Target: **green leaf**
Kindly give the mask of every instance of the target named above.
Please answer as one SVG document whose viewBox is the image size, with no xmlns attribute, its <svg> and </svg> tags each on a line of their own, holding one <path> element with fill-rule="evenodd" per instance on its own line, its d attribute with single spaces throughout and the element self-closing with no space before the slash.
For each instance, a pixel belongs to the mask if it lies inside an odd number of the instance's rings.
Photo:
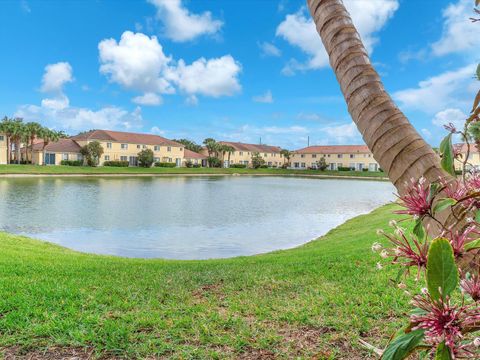
<svg viewBox="0 0 480 360">
<path fill-rule="evenodd" d="M 420 329 L 406 333 L 403 333 L 392 340 L 387 346 L 383 353 L 381 360 L 402 360 L 404 359 L 415 350 L 416 347 L 421 343 L 424 338 L 424 330 Z"/>
<path fill-rule="evenodd" d="M 413 229 L 413 233 L 414 233 L 418 240 L 423 241 L 425 238 L 425 232 L 423 224 L 421 218 L 415 220 L 415 225 Z"/>
<path fill-rule="evenodd" d="M 475 214 L 475 221 L 480 223 L 480 210 L 477 210 Z"/>
<path fill-rule="evenodd" d="M 443 169 L 447 172 L 452 175 L 455 175 L 454 164 L 454 154 L 452 142 L 452 135 L 450 132 L 442 141 L 439 148 L 441 155 L 441 165 Z"/>
<path fill-rule="evenodd" d="M 428 197 L 428 201 L 430 202 L 438 193 L 440 188 L 440 184 L 436 182 L 434 182 L 430 184 L 430 191 Z"/>
<path fill-rule="evenodd" d="M 480 239 L 479 239 L 472 241 L 465 244 L 464 249 L 467 251 L 474 249 L 480 248 Z"/>
<path fill-rule="evenodd" d="M 476 72 L 477 78 L 479 81 L 480 79 L 480 64 L 478 64 Z M 478 2 L 477 5 L 478 7 Z"/>
<path fill-rule="evenodd" d="M 453 359 L 451 357 L 450 350 L 445 344 L 445 342 L 441 342 L 437 347 L 435 355 L 435 360 L 449 360 Z"/>
<path fill-rule="evenodd" d="M 436 204 L 434 208 L 434 213 L 443 211 L 451 206 L 456 204 L 458 202 L 454 199 L 450 198 L 444 198 L 446 199 L 439 200 Z"/>
<path fill-rule="evenodd" d="M 458 282 L 458 270 L 455 263 L 453 250 L 449 241 L 444 238 L 438 238 L 433 241 L 428 252 L 427 265 L 427 287 L 432 299 L 437 300 L 441 298 L 445 299 L 457 286 Z"/>
</svg>

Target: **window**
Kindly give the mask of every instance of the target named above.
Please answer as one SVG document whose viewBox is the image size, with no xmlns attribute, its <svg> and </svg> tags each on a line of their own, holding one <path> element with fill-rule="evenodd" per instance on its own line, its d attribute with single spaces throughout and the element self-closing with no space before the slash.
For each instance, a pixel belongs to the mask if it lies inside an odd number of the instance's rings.
<svg viewBox="0 0 480 360">
<path fill-rule="evenodd" d="M 341 154 L 337 154 L 337 158 L 341 158 L 344 156 Z"/>
<path fill-rule="evenodd" d="M 271 167 L 272 166 L 272 162 L 268 162 L 268 166 Z"/>
<path fill-rule="evenodd" d="M 264 157 L 267 157 L 267 153 L 264 153 Z"/>
<path fill-rule="evenodd" d="M 182 148 L 178 149 L 181 151 L 184 149 Z"/>
<path fill-rule="evenodd" d="M 316 154 L 312 154 L 312 158 L 316 158 L 318 156 Z"/>
<path fill-rule="evenodd" d="M 167 148 L 168 153 L 169 152 L 171 151 L 171 147 L 169 145 Z M 171 161 L 170 160 L 170 162 L 171 162 Z"/>
<path fill-rule="evenodd" d="M 158 157 L 154 157 L 154 162 L 160 162 L 160 158 Z"/>
<path fill-rule="evenodd" d="M 128 157 L 126 156 L 120 156 L 120 160 L 123 161 L 128 161 Z"/>
<path fill-rule="evenodd" d="M 330 157 L 332 155 L 328 154 L 327 157 Z"/>
<path fill-rule="evenodd" d="M 156 145 L 155 147 L 154 145 L 154 151 L 160 151 L 160 146 Z"/>
<path fill-rule="evenodd" d="M 302 168 L 305 168 L 306 167 L 306 163 L 302 162 L 301 165 Z"/>
<path fill-rule="evenodd" d="M 301 158 L 304 158 L 306 156 L 303 154 L 301 154 Z"/>
<path fill-rule="evenodd" d="M 137 145 L 137 149 L 140 149 L 141 147 L 141 145 Z"/>
<path fill-rule="evenodd" d="M 243 156 L 243 152 L 239 152 L 239 155 L 242 156 Z"/>
<path fill-rule="evenodd" d="M 112 148 L 112 143 L 108 142 L 110 143 L 107 143 L 107 148 L 110 149 Z"/>
<path fill-rule="evenodd" d="M 67 153 L 63 153 L 62 156 L 62 160 L 69 160 L 69 154 Z"/>
<path fill-rule="evenodd" d="M 121 149 L 126 150 L 128 149 L 128 144 L 121 144 Z"/>
<path fill-rule="evenodd" d="M 4 141 L 4 136 L 2 135 L 0 135 L 0 141 Z"/>
<path fill-rule="evenodd" d="M 295 162 L 294 165 L 295 168 L 299 168 L 299 163 L 297 162 Z"/>
<path fill-rule="evenodd" d="M 350 158 L 352 159 L 356 156 L 354 154 L 350 154 Z"/>
<path fill-rule="evenodd" d="M 105 155 L 105 161 L 109 161 L 110 160 L 110 156 L 109 155 Z"/>
<path fill-rule="evenodd" d="M 173 162 L 172 158 L 168 158 L 168 162 Z"/>
</svg>

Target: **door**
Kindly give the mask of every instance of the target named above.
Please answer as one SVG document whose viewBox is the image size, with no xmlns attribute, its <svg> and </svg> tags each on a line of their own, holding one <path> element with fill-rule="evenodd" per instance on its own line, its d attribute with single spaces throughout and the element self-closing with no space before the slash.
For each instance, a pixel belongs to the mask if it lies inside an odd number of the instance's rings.
<svg viewBox="0 0 480 360">
<path fill-rule="evenodd" d="M 176 158 L 176 167 L 181 167 L 181 159 L 180 158 Z"/>
<path fill-rule="evenodd" d="M 130 156 L 129 159 L 129 166 L 138 166 L 138 158 L 135 156 Z"/>
<path fill-rule="evenodd" d="M 55 165 L 56 162 L 55 155 L 54 153 L 46 153 L 45 158 L 45 164 L 48 165 Z"/>
</svg>

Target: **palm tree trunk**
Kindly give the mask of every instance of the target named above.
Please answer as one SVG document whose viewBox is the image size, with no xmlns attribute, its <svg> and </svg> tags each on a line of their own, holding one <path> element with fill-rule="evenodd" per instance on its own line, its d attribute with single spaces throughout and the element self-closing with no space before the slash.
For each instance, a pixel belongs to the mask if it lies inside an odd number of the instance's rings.
<svg viewBox="0 0 480 360">
<path fill-rule="evenodd" d="M 318 32 L 328 54 L 331 66 L 335 73 L 348 107 L 349 112 L 364 140 L 382 169 L 384 170 L 401 195 L 405 189 L 405 182 L 413 178 L 417 179 L 423 175 L 430 183 L 447 174 L 441 169 L 439 157 L 422 138 L 410 123 L 406 117 L 398 108 L 385 90 L 379 76 L 371 64 L 367 52 L 351 19 L 341 0 L 307 0 L 310 11 Z"/>
<path fill-rule="evenodd" d="M 21 153 L 20 148 L 20 139 L 17 139 L 15 143 L 16 149 L 17 164 L 20 164 L 20 157 Z"/>
<path fill-rule="evenodd" d="M 7 134 L 6 136 L 7 152 L 7 164 L 10 164 L 11 153 L 11 149 L 10 138 Z"/>
</svg>

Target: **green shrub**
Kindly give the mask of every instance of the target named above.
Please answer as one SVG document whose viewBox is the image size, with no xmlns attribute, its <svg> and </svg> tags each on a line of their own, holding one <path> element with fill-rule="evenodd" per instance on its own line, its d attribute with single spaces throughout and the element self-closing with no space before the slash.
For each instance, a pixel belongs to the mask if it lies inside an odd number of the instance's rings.
<svg viewBox="0 0 480 360">
<path fill-rule="evenodd" d="M 201 164 L 193 164 L 193 166 L 191 167 L 196 168 L 200 168 L 201 166 Z"/>
<path fill-rule="evenodd" d="M 245 168 L 248 167 L 244 164 L 232 164 L 231 163 L 230 168 Z"/>
<path fill-rule="evenodd" d="M 160 167 L 171 168 L 176 167 L 176 163 L 170 162 L 157 162 L 153 165 L 156 167 Z"/>
<path fill-rule="evenodd" d="M 79 160 L 61 160 L 60 165 L 67 166 L 81 166 L 83 165 L 83 161 Z"/>
<path fill-rule="evenodd" d="M 126 161 L 112 160 L 114 161 L 105 161 L 103 164 L 103 166 L 118 167 L 128 167 L 130 162 Z"/>
<path fill-rule="evenodd" d="M 261 165 L 257 168 L 264 168 L 262 169 L 267 168 L 268 168 L 268 165 L 264 164 Z"/>
<path fill-rule="evenodd" d="M 188 160 L 185 162 L 185 166 L 188 168 L 192 168 L 194 164 L 193 163 L 192 161 Z"/>
<path fill-rule="evenodd" d="M 362 171 L 366 172 L 367 170 L 368 172 L 368 168 L 363 168 Z"/>
<path fill-rule="evenodd" d="M 207 161 L 210 167 L 219 168 L 222 166 L 222 162 L 219 158 L 211 156 L 207 158 Z"/>
<path fill-rule="evenodd" d="M 144 149 L 137 154 L 138 158 L 139 166 L 141 167 L 150 168 L 154 162 L 154 152 L 150 149 Z"/>
<path fill-rule="evenodd" d="M 351 168 L 349 167 L 338 167 L 337 170 L 340 171 L 351 171 Z"/>
</svg>

